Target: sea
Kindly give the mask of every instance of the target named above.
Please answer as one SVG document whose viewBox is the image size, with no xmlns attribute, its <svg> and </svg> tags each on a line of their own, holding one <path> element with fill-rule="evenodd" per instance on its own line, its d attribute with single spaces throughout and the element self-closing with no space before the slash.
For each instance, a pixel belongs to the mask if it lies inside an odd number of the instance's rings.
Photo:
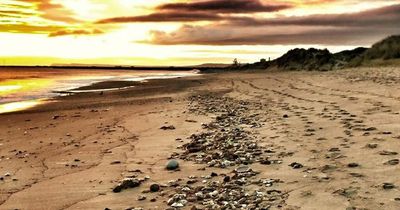
<svg viewBox="0 0 400 210">
<path fill-rule="evenodd" d="M 40 104 L 47 103 L 56 97 L 68 93 L 72 93 L 100 91 L 110 91 L 127 87 L 123 87 L 104 89 L 78 89 L 81 87 L 89 86 L 95 83 L 110 81 L 147 81 L 153 79 L 166 79 L 198 75 L 197 71 L 181 71 L 137 70 L 93 69 L 76 69 L 48 68 L 28 67 L 12 68 L 2 67 L 0 70 L 0 114 L 15 112 L 31 108 Z"/>
</svg>

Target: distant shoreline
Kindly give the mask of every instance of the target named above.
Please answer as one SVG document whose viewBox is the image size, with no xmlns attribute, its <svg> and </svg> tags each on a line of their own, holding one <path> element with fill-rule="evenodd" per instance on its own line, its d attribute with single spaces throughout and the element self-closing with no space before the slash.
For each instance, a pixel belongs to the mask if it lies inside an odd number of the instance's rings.
<svg viewBox="0 0 400 210">
<path fill-rule="evenodd" d="M 227 69 L 223 67 L 207 67 L 185 66 L 181 67 L 175 66 L 158 66 L 154 67 L 148 66 L 98 66 L 22 66 L 24 65 L 20 66 L 10 65 L 12 66 L 0 66 L 0 69 L 5 68 L 38 68 L 59 69 L 84 69 L 91 70 L 89 69 L 98 70 L 134 70 L 143 71 L 147 70 L 164 71 L 190 71 L 195 69 L 198 70 L 202 71 L 213 70 L 218 70 Z"/>
</svg>

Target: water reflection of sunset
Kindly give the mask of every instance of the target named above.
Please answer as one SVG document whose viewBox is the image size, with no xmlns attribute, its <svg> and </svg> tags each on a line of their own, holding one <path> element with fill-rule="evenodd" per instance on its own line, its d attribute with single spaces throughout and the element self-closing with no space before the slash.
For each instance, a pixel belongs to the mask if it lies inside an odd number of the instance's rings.
<svg viewBox="0 0 400 210">
<path fill-rule="evenodd" d="M 24 101 L 8 103 L 4 104 L 0 104 L 0 114 L 5 113 L 7 113 L 19 111 L 27 109 L 43 103 L 45 102 L 42 100 L 31 100 L 29 101 Z"/>
<path fill-rule="evenodd" d="M 41 69 L 29 68 L 17 68 L 15 69 L 3 69 L 0 72 L 0 113 L 13 112 L 27 109 L 42 103 L 47 99 L 55 97 L 61 92 L 73 90 L 80 87 L 89 86 L 92 84 L 104 81 L 139 81 L 147 79 L 168 78 L 196 75 L 194 72 L 181 72 L 177 71 L 173 72 L 153 71 L 149 71 L 115 70 L 111 71 L 97 70 L 96 71 L 90 70 Z M 86 90 L 82 92 L 89 92 L 98 91 L 100 90 Z M 105 88 L 100 91 L 111 90 L 114 88 Z M 79 92 L 83 91 L 75 91 Z"/>
<path fill-rule="evenodd" d="M 17 80 L 9 80 L 1 81 L 0 84 L 0 96 L 4 97 L 5 96 L 12 94 L 24 94 L 25 92 L 32 91 L 36 91 L 40 90 L 49 86 L 53 83 L 53 81 L 49 79 L 19 79 Z"/>
</svg>

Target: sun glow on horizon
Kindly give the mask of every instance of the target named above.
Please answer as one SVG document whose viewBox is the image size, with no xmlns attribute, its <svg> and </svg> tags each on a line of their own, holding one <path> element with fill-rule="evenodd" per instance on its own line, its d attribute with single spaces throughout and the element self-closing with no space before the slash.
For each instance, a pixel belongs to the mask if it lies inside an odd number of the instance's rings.
<svg viewBox="0 0 400 210">
<path fill-rule="evenodd" d="M 229 62 L 234 58 L 247 62 L 254 62 L 261 58 L 274 58 L 282 54 L 287 50 L 298 46 L 328 48 L 332 51 L 339 49 L 348 49 L 360 44 L 353 44 L 348 41 L 338 44 L 324 43 L 294 43 L 290 41 L 280 43 L 279 38 L 271 38 L 272 44 L 262 42 L 253 44 L 258 38 L 257 31 L 262 35 L 281 35 L 301 33 L 313 27 L 307 25 L 289 26 L 290 30 L 283 26 L 275 25 L 258 26 L 240 25 L 229 27 L 223 26 L 231 21 L 236 25 L 237 18 L 280 19 L 285 18 L 318 15 L 355 13 L 392 5 L 400 4 L 400 0 L 392 0 L 388 1 L 378 0 L 371 2 L 356 0 L 347 1 L 341 0 L 307 0 L 303 1 L 297 0 L 274 1 L 256 0 L 237 0 L 238 4 L 245 1 L 256 2 L 265 5 L 278 5 L 287 4 L 288 8 L 265 12 L 259 12 L 257 8 L 248 8 L 257 12 L 239 12 L 221 7 L 221 13 L 206 10 L 207 6 L 197 11 L 190 11 L 196 6 L 188 6 L 189 11 L 185 11 L 185 6 L 197 2 L 207 2 L 215 4 L 212 0 L 192 1 L 186 0 L 138 0 L 134 1 L 128 0 L 107 1 L 99 0 L 4 0 L 0 5 L 0 45 L 2 49 L 0 53 L 0 65 L 49 65 L 61 62 L 67 64 L 93 62 L 97 64 L 146 65 L 185 65 L 189 63 L 196 64 L 204 62 Z M 360 42 L 362 46 L 367 46 L 383 36 L 378 34 L 392 33 L 377 29 L 369 32 L 369 38 L 362 39 L 354 38 Z M 170 5 L 178 2 L 187 4 L 179 4 L 180 10 L 169 10 L 159 9 L 164 5 Z M 246 36 L 243 32 L 249 31 L 256 34 Z M 327 30 L 330 28 L 315 27 L 316 32 L 320 28 Z M 98 22 L 106 19 L 106 24 Z M 218 44 L 228 40 L 228 44 Z M 338 29 L 344 29 L 339 24 Z M 276 39 L 279 43 L 272 43 Z M 172 45 L 167 42 L 173 41 Z M 210 40 L 210 44 L 205 43 Z"/>
</svg>

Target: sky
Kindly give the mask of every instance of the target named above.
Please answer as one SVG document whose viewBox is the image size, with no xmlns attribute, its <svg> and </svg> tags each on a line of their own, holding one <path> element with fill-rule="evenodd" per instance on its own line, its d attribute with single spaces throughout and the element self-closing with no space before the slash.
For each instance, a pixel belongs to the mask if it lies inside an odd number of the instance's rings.
<svg viewBox="0 0 400 210">
<path fill-rule="evenodd" d="M 242 63 L 255 62 L 262 58 L 277 58 L 290 49 L 304 47 L 328 48 L 332 53 L 361 46 L 367 47 L 389 35 L 400 34 L 400 0 L 190 0 L 32 0 L 0 0 L 0 65 L 33 65 L 78 64 L 140 65 L 155 66 L 175 65 L 180 66 L 207 63 L 231 63 L 235 57 Z"/>
</svg>

